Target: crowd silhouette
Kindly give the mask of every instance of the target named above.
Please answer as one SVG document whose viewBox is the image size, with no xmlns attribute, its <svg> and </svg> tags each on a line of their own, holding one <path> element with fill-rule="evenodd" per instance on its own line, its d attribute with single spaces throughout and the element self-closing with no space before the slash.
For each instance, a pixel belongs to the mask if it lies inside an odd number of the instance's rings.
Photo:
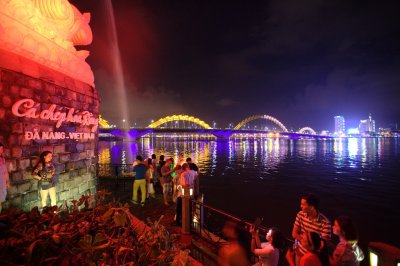
<svg viewBox="0 0 400 266">
<path fill-rule="evenodd" d="M 249 230 L 241 227 L 235 221 L 227 221 L 222 231 L 227 243 L 219 250 L 218 265 L 247 265 L 274 266 L 286 264 L 293 266 L 357 266 L 364 258 L 363 252 L 357 244 L 358 237 L 355 225 L 349 217 L 343 216 L 335 218 L 332 226 L 330 220 L 319 211 L 319 199 L 313 194 L 304 194 L 300 200 L 300 209 L 294 221 L 291 238 L 286 238 L 278 228 L 274 227 L 268 229 L 265 236 L 265 242 L 261 241 L 257 225 L 252 226 Z M 133 164 L 133 171 L 135 178 L 133 189 L 132 202 L 144 206 L 147 199 L 155 197 L 155 191 L 154 186 L 162 187 L 163 201 L 164 206 L 176 203 L 176 213 L 174 221 L 175 225 L 180 226 L 182 217 L 182 188 L 189 188 L 193 191 L 192 198 L 197 198 L 199 194 L 199 170 L 196 164 L 189 157 L 185 160 L 181 153 L 176 163 L 173 157 L 166 159 L 162 154 L 158 162 L 155 154 L 150 158 L 144 160 L 139 154 Z M 340 241 L 335 245 L 332 239 L 332 232 Z M 138 196 L 139 189 L 141 193 L 141 198 L 139 203 Z"/>
</svg>

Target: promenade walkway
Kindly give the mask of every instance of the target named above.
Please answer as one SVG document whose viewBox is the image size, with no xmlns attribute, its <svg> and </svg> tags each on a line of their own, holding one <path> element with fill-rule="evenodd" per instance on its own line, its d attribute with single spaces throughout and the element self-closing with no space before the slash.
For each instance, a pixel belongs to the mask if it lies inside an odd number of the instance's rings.
<svg viewBox="0 0 400 266">
<path fill-rule="evenodd" d="M 205 265 L 211 265 L 209 266 L 217 265 L 214 260 L 198 247 L 198 245 L 193 245 L 192 241 L 199 243 L 208 250 L 215 253 L 218 251 L 215 249 L 203 240 L 195 235 L 181 234 L 181 228 L 174 223 L 174 219 L 176 204 L 170 204 L 170 206 L 165 206 L 163 203 L 163 199 L 161 187 L 155 186 L 156 194 L 155 198 L 151 198 L 147 199 L 145 206 L 136 205 L 131 202 L 132 196 L 132 182 L 127 181 L 123 182 L 115 183 L 115 180 L 105 179 L 99 178 L 98 189 L 105 189 L 111 192 L 113 198 L 123 203 L 129 203 L 131 213 L 139 219 L 145 222 L 149 219 L 153 221 L 159 220 L 161 216 L 163 216 L 161 223 L 171 234 L 175 234 L 177 237 L 177 245 L 183 249 L 189 249 L 191 252 L 191 256 Z"/>
</svg>

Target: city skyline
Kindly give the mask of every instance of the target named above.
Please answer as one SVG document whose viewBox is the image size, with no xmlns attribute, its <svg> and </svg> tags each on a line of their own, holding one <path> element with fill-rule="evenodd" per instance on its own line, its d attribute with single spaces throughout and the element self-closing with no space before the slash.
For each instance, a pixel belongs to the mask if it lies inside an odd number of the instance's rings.
<svg viewBox="0 0 400 266">
<path fill-rule="evenodd" d="M 159 127 L 172 128 L 201 128 L 232 129 L 237 127 L 241 123 L 252 117 L 250 117 L 243 120 L 238 124 L 232 123 L 217 126 L 216 122 L 214 121 L 208 125 L 207 121 L 203 121 L 197 117 L 189 116 L 180 114 L 182 115 L 174 115 L 161 118 L 156 120 L 152 119 L 146 124 L 142 124 L 132 121 L 129 124 L 124 118 L 122 122 L 121 128 L 155 128 Z M 362 134 L 377 133 L 382 130 L 384 131 L 391 130 L 397 130 L 397 124 L 390 128 L 376 128 L 376 121 L 372 119 L 372 114 L 370 113 L 367 119 L 359 119 L 357 124 L 355 127 L 354 120 L 349 126 L 344 116 L 334 116 L 333 131 L 327 128 L 323 129 L 317 129 L 307 126 L 297 129 L 289 126 L 288 132 L 298 132 L 307 128 L 318 131 L 317 134 L 327 135 L 326 134 L 337 136 L 344 136 L 348 134 L 353 135 Z M 271 117 L 272 120 L 267 120 L 260 118 L 250 120 L 254 124 L 250 126 L 248 122 L 245 123 L 245 129 L 261 129 L 275 131 L 279 131 L 279 124 L 282 122 L 278 120 L 274 122 L 275 118 Z M 108 127 L 118 127 L 116 122 L 109 121 L 102 119 L 107 126 Z M 269 126 L 263 125 L 259 126 L 253 122 L 258 120 L 260 122 L 267 122 L 273 124 Z M 182 118 L 173 119 L 174 116 L 179 117 L 189 117 L 191 120 L 179 120 Z M 193 123 L 192 120 L 199 120 L 200 123 Z M 172 120 L 168 122 L 162 122 L 162 120 Z M 183 126 L 179 124 L 183 122 Z M 283 123 L 282 126 L 286 126 Z"/>
<path fill-rule="evenodd" d="M 289 1 L 255 1 L 250 4 L 240 1 L 227 6 L 222 3 L 204 2 L 126 1 L 113 1 L 116 27 L 129 107 L 129 120 L 141 123 L 174 114 L 189 114 L 208 122 L 223 126 L 255 114 L 265 114 L 273 116 L 293 128 L 308 126 L 320 130 L 324 129 L 333 130 L 332 117 L 339 114 L 344 116 L 350 124 L 356 124 L 370 113 L 374 114 L 378 127 L 394 127 L 400 116 L 397 100 L 400 96 L 398 72 L 400 68 L 397 52 L 400 42 L 398 31 L 400 19 L 396 14 L 399 3 L 387 3 L 383 4 L 367 1 L 358 4 L 345 1 L 330 2 L 311 0 L 300 3 Z M 91 51 L 88 61 L 95 73 L 95 84 L 102 98 L 101 113 L 109 121 L 118 121 L 122 119 L 118 101 L 115 96 L 115 79 L 110 51 L 111 43 L 107 31 L 109 24 L 106 19 L 104 1 L 70 1 L 81 10 L 92 13 L 93 45 L 84 48 Z"/>
</svg>

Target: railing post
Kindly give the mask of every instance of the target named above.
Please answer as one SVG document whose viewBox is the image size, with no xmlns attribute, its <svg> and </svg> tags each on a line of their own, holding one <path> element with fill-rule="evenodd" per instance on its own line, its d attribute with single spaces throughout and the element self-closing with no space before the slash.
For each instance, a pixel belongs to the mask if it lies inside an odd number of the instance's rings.
<svg viewBox="0 0 400 266">
<path fill-rule="evenodd" d="M 190 234 L 190 221 L 191 217 L 190 210 L 190 200 L 191 192 L 193 189 L 189 187 L 183 187 L 182 190 L 183 195 L 182 196 L 182 233 L 185 234 Z"/>
<path fill-rule="evenodd" d="M 370 263 L 371 266 L 378 266 L 391 265 L 395 266 L 400 264 L 400 248 L 385 243 L 379 242 L 370 242 L 368 247 L 369 251 Z"/>
<path fill-rule="evenodd" d="M 204 225 L 204 205 L 203 207 L 204 199 L 204 194 L 201 194 L 198 200 L 199 201 L 203 204 L 200 205 L 200 227 L 202 228 Z"/>
</svg>

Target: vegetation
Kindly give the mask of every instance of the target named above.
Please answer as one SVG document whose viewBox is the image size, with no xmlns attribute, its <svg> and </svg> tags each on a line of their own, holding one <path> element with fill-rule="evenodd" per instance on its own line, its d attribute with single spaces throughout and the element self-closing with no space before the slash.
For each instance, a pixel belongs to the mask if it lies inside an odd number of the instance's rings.
<svg viewBox="0 0 400 266">
<path fill-rule="evenodd" d="M 188 252 L 179 250 L 174 243 L 176 237 L 170 234 L 160 222 L 162 218 L 154 222 L 148 221 L 148 228 L 130 213 L 128 204 L 123 204 L 114 201 L 105 204 L 105 197 L 111 193 L 100 191 L 95 195 L 84 195 L 78 200 L 69 201 L 72 205 L 66 202 L 60 207 L 45 207 L 41 214 L 36 206 L 29 212 L 24 212 L 12 209 L 0 216 L 1 227 L 0 232 L 0 264 L 5 265 L 171 265 L 189 265 Z"/>
</svg>

